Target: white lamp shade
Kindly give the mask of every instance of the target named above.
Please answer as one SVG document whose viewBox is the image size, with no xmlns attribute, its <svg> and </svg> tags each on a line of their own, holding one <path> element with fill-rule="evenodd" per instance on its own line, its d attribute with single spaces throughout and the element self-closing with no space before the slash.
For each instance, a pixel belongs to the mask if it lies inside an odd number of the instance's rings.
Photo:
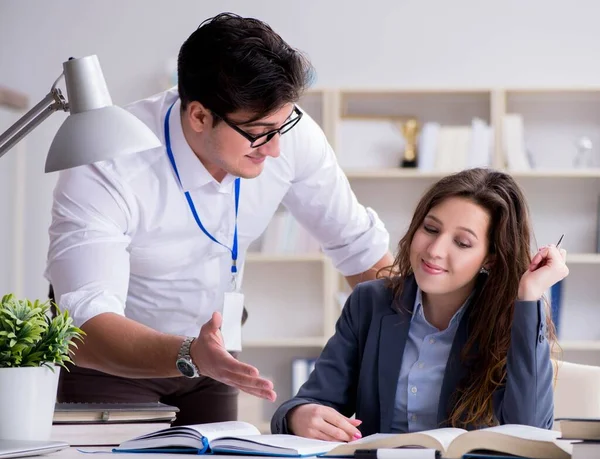
<svg viewBox="0 0 600 459">
<path fill-rule="evenodd" d="M 132 114 L 117 106 L 112 105 L 72 114 L 66 118 L 53 140 L 46 159 L 45 172 L 52 172 L 114 158 L 126 154 L 133 153 L 160 147 L 161 143 L 154 133 L 140 120 Z"/>
</svg>

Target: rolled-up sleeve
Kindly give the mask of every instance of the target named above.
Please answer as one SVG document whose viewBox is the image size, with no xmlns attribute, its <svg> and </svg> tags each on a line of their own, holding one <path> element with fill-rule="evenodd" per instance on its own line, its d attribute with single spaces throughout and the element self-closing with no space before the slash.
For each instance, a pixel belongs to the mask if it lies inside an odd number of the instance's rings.
<svg viewBox="0 0 600 459">
<path fill-rule="evenodd" d="M 294 143 L 296 178 L 282 202 L 297 220 L 319 241 L 325 254 L 331 258 L 336 268 L 345 276 L 356 275 L 369 269 L 382 258 L 389 249 L 389 234 L 375 211 L 360 204 L 351 188 L 347 178 L 338 163 L 336 157 L 323 132 L 313 120 L 307 117 L 301 121 L 303 133 L 290 140 Z"/>
<path fill-rule="evenodd" d="M 124 315 L 129 279 L 129 234 L 132 217 L 131 199 L 127 199 L 122 187 L 103 169 L 96 165 L 80 167 L 61 172 L 54 193 L 51 225 L 49 229 L 49 250 L 45 275 L 53 287 L 56 300 L 62 310 L 68 310 L 77 326 L 81 326 L 90 319 L 102 313 L 111 312 Z"/>
</svg>

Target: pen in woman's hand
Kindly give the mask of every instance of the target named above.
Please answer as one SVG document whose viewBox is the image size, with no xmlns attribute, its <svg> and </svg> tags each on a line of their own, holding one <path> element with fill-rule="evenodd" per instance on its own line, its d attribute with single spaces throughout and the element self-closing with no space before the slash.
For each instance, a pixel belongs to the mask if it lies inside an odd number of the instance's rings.
<svg viewBox="0 0 600 459">
<path fill-rule="evenodd" d="M 561 241 L 562 242 L 564 235 L 565 234 L 562 234 L 557 244 L 556 243 L 556 248 L 558 249 L 560 245 Z"/>
<path fill-rule="evenodd" d="M 563 234 L 555 245 L 541 247 L 536 254 L 532 257 L 529 267 L 522 276 L 519 285 L 517 299 L 525 301 L 537 301 L 551 286 L 565 278 L 568 274 L 569 270 L 565 263 L 566 251 L 559 248 L 564 236 Z"/>
<path fill-rule="evenodd" d="M 530 266 L 530 270 L 534 271 L 546 265 L 547 261 L 547 257 L 545 257 L 536 265 L 534 265 L 533 261 L 533 258 Z M 562 234 L 558 241 L 555 248 L 559 249 L 559 248 L 564 236 L 564 234 Z M 543 248 L 539 250 L 541 251 Z"/>
</svg>

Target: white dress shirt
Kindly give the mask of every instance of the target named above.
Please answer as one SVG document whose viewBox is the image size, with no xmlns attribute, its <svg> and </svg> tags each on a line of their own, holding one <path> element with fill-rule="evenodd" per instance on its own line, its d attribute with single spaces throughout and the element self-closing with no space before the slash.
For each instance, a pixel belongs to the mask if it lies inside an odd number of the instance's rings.
<svg viewBox="0 0 600 459">
<path fill-rule="evenodd" d="M 183 192 L 189 190 L 203 225 L 212 236 L 228 247 L 232 246 L 235 221 L 233 183 L 236 177 L 228 175 L 220 183 L 211 176 L 189 147 L 183 135 L 177 90 L 173 89 L 126 107 L 148 125 L 164 143 L 164 119 L 169 106 L 176 100 L 169 119 L 172 150 L 181 179 L 180 185 L 163 147 L 60 172 L 54 195 L 46 276 L 53 286 L 60 307 L 69 311 L 78 327 L 98 314 L 109 312 L 120 314 L 165 333 L 197 336 L 201 325 L 208 321 L 213 311 L 222 310 L 223 293 L 231 288 L 231 252 L 208 238 L 196 224 Z M 249 245 L 262 234 L 281 202 L 310 231 L 341 273 L 347 276 L 364 272 L 384 256 L 389 247 L 389 236 L 375 212 L 358 203 L 320 127 L 305 113 L 301 121 L 280 139 L 281 153 L 280 158 L 267 157 L 262 174 L 253 179 L 241 179 L 238 220 L 238 286 L 242 286 L 244 258 Z"/>
</svg>

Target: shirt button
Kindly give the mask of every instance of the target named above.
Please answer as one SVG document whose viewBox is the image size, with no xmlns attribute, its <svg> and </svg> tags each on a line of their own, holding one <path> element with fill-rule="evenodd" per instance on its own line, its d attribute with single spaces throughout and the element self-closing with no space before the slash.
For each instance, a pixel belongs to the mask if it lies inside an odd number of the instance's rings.
<svg viewBox="0 0 600 459">
<path fill-rule="evenodd" d="M 424 367 L 424 363 L 423 362 L 419 362 L 418 364 L 418 368 L 422 368 L 421 369 Z"/>
<path fill-rule="evenodd" d="M 411 421 L 414 422 L 418 421 L 417 420 L 417 417 L 414 413 L 411 417 Z"/>
<path fill-rule="evenodd" d="M 434 344 L 436 342 L 435 338 L 430 338 L 429 341 L 430 344 Z"/>
<path fill-rule="evenodd" d="M 417 388 L 418 387 L 414 386 L 411 388 L 411 392 L 414 394 L 418 393 L 417 392 Z"/>
</svg>

